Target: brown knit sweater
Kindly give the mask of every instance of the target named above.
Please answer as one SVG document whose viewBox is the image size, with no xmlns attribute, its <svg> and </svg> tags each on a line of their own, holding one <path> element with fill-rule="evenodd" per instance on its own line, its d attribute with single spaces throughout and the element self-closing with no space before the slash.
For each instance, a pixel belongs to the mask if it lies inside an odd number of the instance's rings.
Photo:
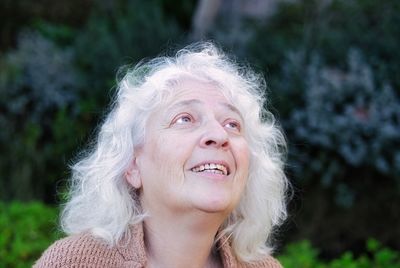
<svg viewBox="0 0 400 268">
<path fill-rule="evenodd" d="M 50 267 L 61 268 L 76 268 L 80 267 L 91 268 L 110 267 L 117 268 L 141 268 L 146 266 L 146 256 L 143 235 L 143 228 L 141 224 L 131 226 L 133 239 L 123 241 L 114 247 L 110 247 L 104 242 L 88 233 L 73 235 L 57 241 L 45 251 L 39 260 L 35 263 L 34 268 Z M 220 250 L 220 254 L 224 267 L 233 268 L 256 268 L 260 267 L 271 268 L 282 268 L 278 261 L 271 257 L 267 257 L 263 260 L 252 264 L 245 264 L 240 262 L 235 258 L 229 243 L 224 243 Z"/>
</svg>

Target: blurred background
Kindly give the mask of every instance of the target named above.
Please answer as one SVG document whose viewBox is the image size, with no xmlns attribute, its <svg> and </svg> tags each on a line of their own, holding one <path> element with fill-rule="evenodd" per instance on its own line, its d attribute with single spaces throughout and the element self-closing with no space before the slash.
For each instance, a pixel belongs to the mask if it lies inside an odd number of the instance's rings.
<svg viewBox="0 0 400 268">
<path fill-rule="evenodd" d="M 68 166 L 92 138 L 114 92 L 117 70 L 124 65 L 131 65 L 144 58 L 151 58 L 198 40 L 213 40 L 240 62 L 251 66 L 265 75 L 268 84 L 269 106 L 283 126 L 289 145 L 287 173 L 294 187 L 288 222 L 276 233 L 277 256 L 286 267 L 400 267 L 400 0 L 213 0 L 77 0 L 61 1 L 39 0 L 0 0 L 0 267 L 30 267 L 45 248 L 62 235 L 57 228 L 58 206 L 63 200 L 69 173 Z"/>
</svg>

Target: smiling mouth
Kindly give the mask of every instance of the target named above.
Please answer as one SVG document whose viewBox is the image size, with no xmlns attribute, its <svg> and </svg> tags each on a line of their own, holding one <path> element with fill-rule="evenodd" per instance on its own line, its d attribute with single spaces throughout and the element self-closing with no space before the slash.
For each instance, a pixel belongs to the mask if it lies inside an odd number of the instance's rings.
<svg viewBox="0 0 400 268">
<path fill-rule="evenodd" d="M 229 172 L 228 167 L 224 166 L 226 165 L 211 163 L 207 163 L 209 164 L 203 164 L 195 167 L 191 169 L 191 171 L 196 172 L 206 172 L 224 175 L 229 175 Z"/>
</svg>

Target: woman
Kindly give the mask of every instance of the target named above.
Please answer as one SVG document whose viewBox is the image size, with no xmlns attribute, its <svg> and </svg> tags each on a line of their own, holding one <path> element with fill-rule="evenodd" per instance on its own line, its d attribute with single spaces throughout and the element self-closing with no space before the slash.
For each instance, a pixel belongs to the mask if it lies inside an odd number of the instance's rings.
<svg viewBox="0 0 400 268">
<path fill-rule="evenodd" d="M 287 181 L 283 172 L 282 151 L 285 145 L 283 135 L 276 126 L 272 116 L 263 109 L 265 83 L 261 77 L 233 63 L 211 44 L 201 43 L 179 51 L 175 57 L 161 57 L 137 66 L 126 74 L 119 83 L 117 95 L 112 108 L 102 125 L 92 150 L 74 165 L 69 201 L 65 205 L 61 218 L 62 228 L 69 236 L 53 244 L 36 263 L 34 267 L 281 267 L 278 261 L 271 257 L 271 233 L 286 217 L 285 196 Z"/>
</svg>

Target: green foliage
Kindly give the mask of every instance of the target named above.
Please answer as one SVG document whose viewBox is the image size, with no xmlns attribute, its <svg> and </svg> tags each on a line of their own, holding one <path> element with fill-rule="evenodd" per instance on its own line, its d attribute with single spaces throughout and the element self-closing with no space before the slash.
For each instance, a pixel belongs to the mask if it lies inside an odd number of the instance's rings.
<svg viewBox="0 0 400 268">
<path fill-rule="evenodd" d="M 17 202 L 7 203 L 0 202 L 0 267 L 6 268 L 11 267 L 16 268 L 31 267 L 33 263 L 50 244 L 57 239 L 60 235 L 56 228 L 57 216 L 57 209 L 44 205 L 38 202 L 24 203 Z"/>
<path fill-rule="evenodd" d="M 399 27 L 400 1 L 389 0 L 384 3 L 371 0 L 338 0 L 328 1 L 302 0 L 298 1 L 283 1 L 276 14 L 263 23 L 256 25 L 252 38 L 247 45 L 248 57 L 267 74 L 271 103 L 278 112 L 289 143 L 288 175 L 300 190 L 301 205 L 297 204 L 302 210 L 296 221 L 297 237 L 309 237 L 324 252 L 341 251 L 349 245 L 359 245 L 364 237 L 373 236 L 385 243 L 390 243 L 399 249 L 399 228 L 400 168 L 399 136 L 400 130 L 400 101 L 399 58 L 400 36 Z M 339 245 L 335 242 L 343 235 L 346 242 Z M 360 227 L 360 218 L 369 223 Z M 372 202 L 371 193 L 375 196 Z"/>
<path fill-rule="evenodd" d="M 314 248 L 312 246 L 310 242 L 306 240 L 294 243 L 288 245 L 284 251 L 278 258 L 285 268 L 400 268 L 400 252 L 383 247 L 379 242 L 373 239 L 369 239 L 366 244 L 366 252 L 356 258 L 351 252 L 346 252 L 337 258 L 329 261 L 320 259 L 318 256 L 318 251 Z"/>
<path fill-rule="evenodd" d="M 359 49 L 361 54 L 365 56 L 367 64 L 371 65 L 373 71 L 378 80 L 378 84 L 385 82 L 390 84 L 398 91 L 400 87 L 399 68 L 400 55 L 397 51 L 400 44 L 399 19 L 400 5 L 398 0 L 389 0 L 382 3 L 372 0 L 353 0 L 349 1 L 339 0 L 328 1 L 303 0 L 294 2 L 283 1 L 277 13 L 265 24 L 256 25 L 254 34 L 248 45 L 248 54 L 257 65 L 267 72 L 268 80 L 272 89 L 276 90 L 275 104 L 279 111 L 293 109 L 300 104 L 297 100 L 300 96 L 294 97 L 293 93 L 300 94 L 306 88 L 303 81 L 296 79 L 304 74 L 305 68 L 292 69 L 288 82 L 286 75 L 288 66 L 284 64 L 288 58 L 292 57 L 294 53 L 300 53 L 302 68 L 312 61 L 313 55 L 318 54 L 330 66 L 344 68 L 347 63 L 347 56 L 350 49 L 355 48 Z M 287 98 L 281 94 L 288 94 Z"/>
<path fill-rule="evenodd" d="M 300 268 L 312 268 L 323 267 L 319 264 L 318 266 L 317 263 L 318 251 L 312 247 L 309 241 L 306 240 L 288 245 L 283 253 L 278 258 L 284 267 L 287 268 L 295 267 Z"/>
<path fill-rule="evenodd" d="M 42 20 L 38 20 L 34 23 L 33 28 L 37 30 L 41 35 L 47 39 L 51 40 L 60 46 L 66 46 L 71 45 L 73 41 L 76 34 L 76 30 L 68 25 L 62 24 L 56 24 L 48 23 L 48 22 L 41 19 Z"/>
<path fill-rule="evenodd" d="M 2 153 L 0 157 L 0 195 L 2 200 L 9 200 L 13 198 L 23 200 L 38 199 L 54 199 L 48 193 L 53 191 L 55 179 L 63 178 L 62 171 L 66 169 L 66 159 L 69 158 L 76 144 L 82 137 L 82 129 L 78 117 L 78 95 L 80 88 L 77 73 L 73 66 L 74 53 L 70 48 L 61 49 L 52 42 L 36 32 L 22 32 L 19 38 L 17 49 L 8 53 L 5 57 L 0 59 L 1 74 L 0 79 L 0 105 L 2 113 L 0 115 L 0 126 L 2 130 L 0 136 L 0 144 Z"/>
<path fill-rule="evenodd" d="M 35 24 L 39 21 L 43 21 L 43 20 L 61 25 L 62 24 L 76 27 L 81 25 L 85 22 L 87 15 L 90 11 L 96 0 L 80 0 L 58 1 L 39 0 L 35 1 L 21 0 L 17 1 L 9 0 L 0 1 L 0 37 L 0 51 L 4 51 L 15 45 L 15 41 L 20 31 L 27 28 L 31 28 L 32 24 Z"/>
<path fill-rule="evenodd" d="M 121 65 L 135 63 L 144 57 L 157 55 L 170 40 L 177 40 L 181 30 L 173 18 L 165 16 L 162 0 L 140 1 L 131 1 L 116 1 L 110 6 L 102 6 L 94 10 L 85 26 L 80 29 L 75 29 L 67 25 L 50 23 L 43 20 L 36 20 L 33 26 L 37 31 L 24 31 L 20 33 L 16 49 L 10 51 L 0 58 L 0 127 L 4 130 L 0 134 L 0 147 L 2 151 L 0 158 L 0 199 L 5 200 L 17 199 L 22 200 L 40 199 L 52 202 L 56 199 L 54 187 L 56 181 L 65 179 L 68 162 L 98 121 L 110 97 L 111 88 L 115 86 L 116 72 Z M 150 17 L 153 23 L 147 23 Z"/>
<path fill-rule="evenodd" d="M 102 105 L 110 95 L 106 93 L 115 83 L 116 73 L 121 66 L 136 63 L 146 57 L 153 57 L 159 54 L 169 42 L 177 42 L 181 30 L 173 17 L 167 17 L 163 11 L 157 0 L 143 1 L 132 0 L 121 6 L 116 6 L 105 11 L 101 10 L 96 11 L 90 18 L 85 28 L 77 35 L 74 46 L 77 56 L 76 55 L 77 66 L 82 72 L 85 84 L 84 87 L 91 90 L 83 94 L 87 94 L 92 98 L 97 98 Z M 151 23 L 148 22 L 151 17 Z"/>
<path fill-rule="evenodd" d="M 304 150 L 297 166 L 303 169 L 298 171 L 305 178 L 319 178 L 324 187 L 339 187 L 344 182 L 351 169 L 362 169 L 374 171 L 399 179 L 398 183 L 400 184 L 400 152 L 388 149 L 388 145 L 399 146 L 400 134 L 400 100 L 390 84 L 378 85 L 371 66 L 365 63 L 363 55 L 356 49 L 349 51 L 348 60 L 346 71 L 318 62 L 318 57 L 309 65 L 305 66 L 306 71 L 303 78 L 307 88 L 303 94 L 304 104 L 291 112 L 290 118 L 287 122 L 287 129 L 293 133 L 292 142 L 305 142 L 311 146 L 308 150 Z M 352 201 L 339 204 L 345 207 L 352 207 Z M 315 160 L 315 150 L 319 150 L 322 156 Z M 357 194 L 357 186 L 353 186 L 353 191 Z M 347 183 L 351 185 L 351 178 L 347 178 Z M 338 199 L 345 201 L 345 197 Z M 342 186 L 342 192 L 346 191 Z"/>
<path fill-rule="evenodd" d="M 9 268 L 18 268 L 31 267 L 34 261 L 38 259 L 43 251 L 51 244 L 62 236 L 61 232 L 57 228 L 58 209 L 37 202 L 23 203 L 14 201 L 10 203 L 0 202 L 0 267 Z M 400 268 L 400 252 L 384 247 L 377 240 L 369 239 L 366 244 L 366 252 L 356 258 L 352 252 L 346 252 L 337 258 L 332 260 L 322 260 L 319 256 L 319 251 L 313 247 L 309 241 L 305 240 L 295 243 L 289 244 L 278 258 L 285 268 Z"/>
</svg>

